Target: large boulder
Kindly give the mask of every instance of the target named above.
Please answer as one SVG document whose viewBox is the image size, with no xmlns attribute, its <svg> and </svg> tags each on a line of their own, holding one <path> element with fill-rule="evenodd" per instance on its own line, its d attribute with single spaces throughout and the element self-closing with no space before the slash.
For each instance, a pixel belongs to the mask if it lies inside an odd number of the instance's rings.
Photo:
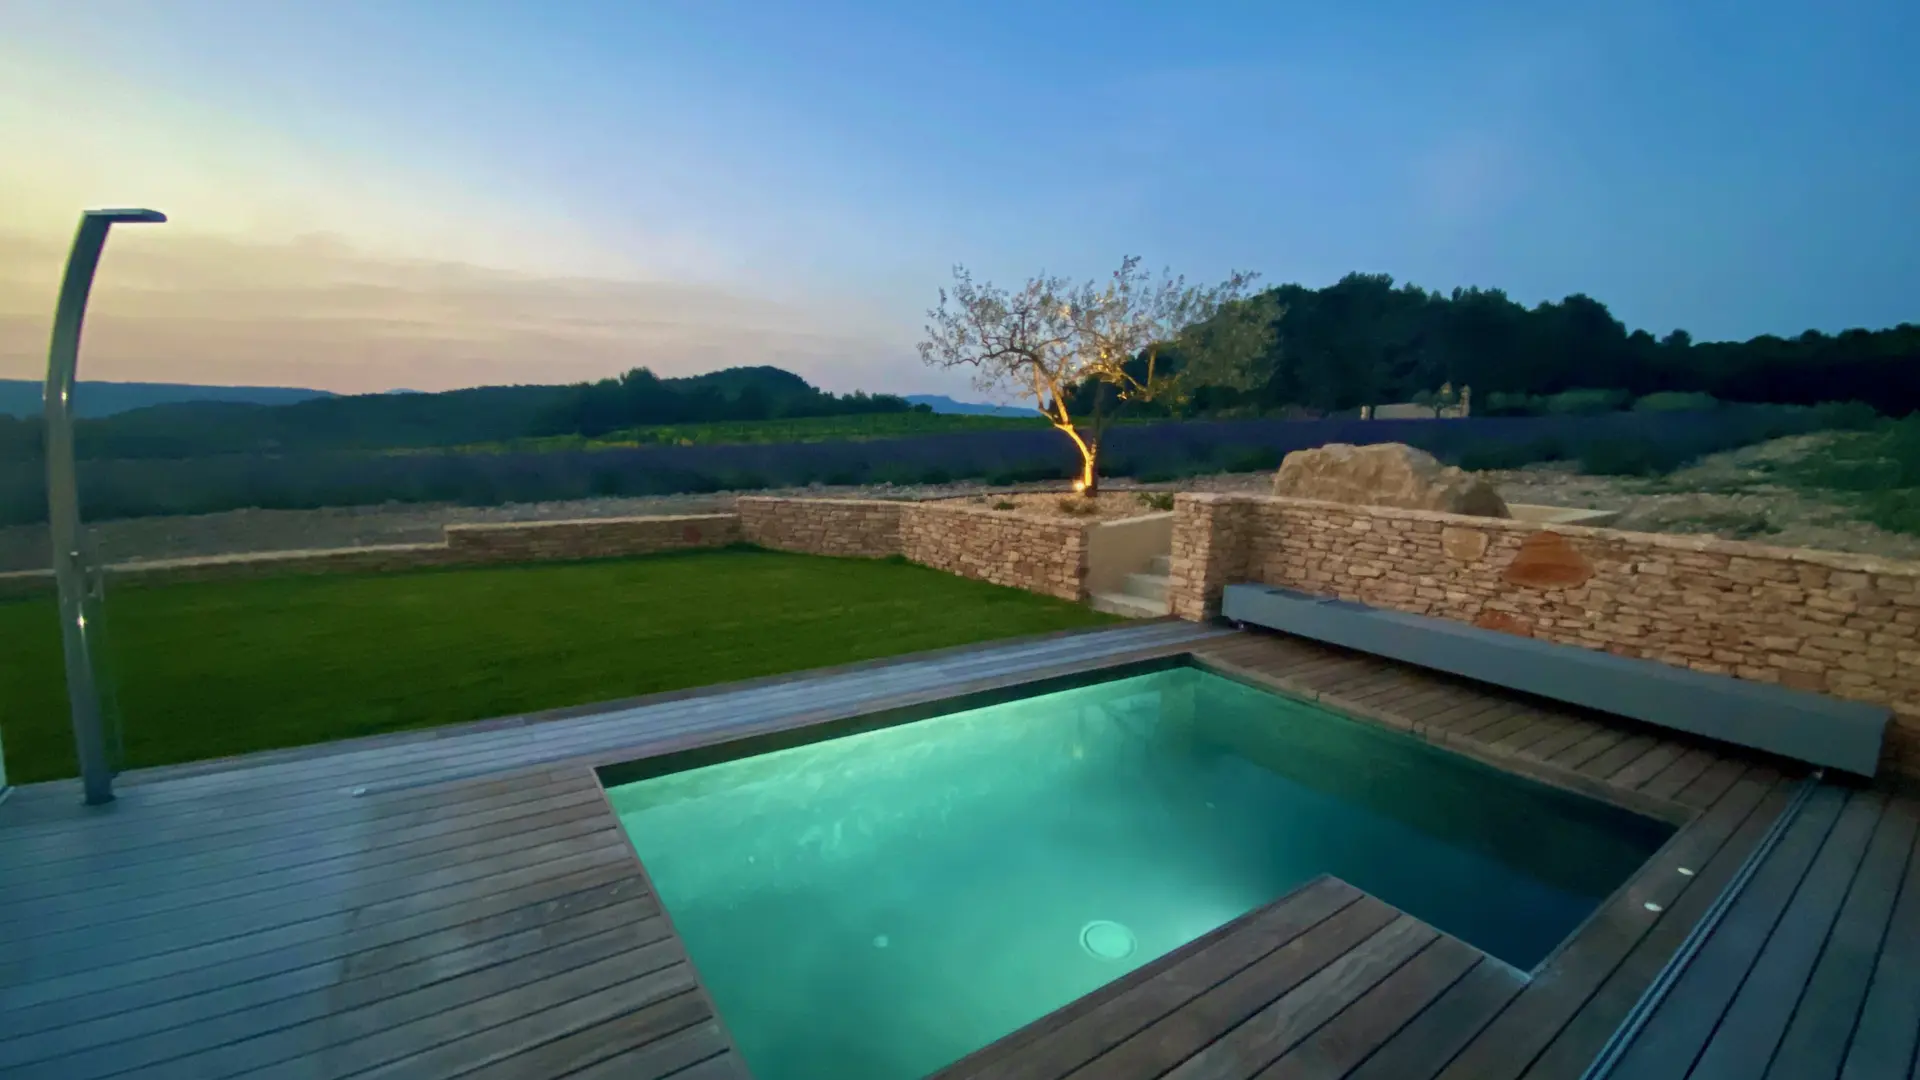
<svg viewBox="0 0 1920 1080">
<path fill-rule="evenodd" d="M 1272 494 L 1358 505 L 1373 505 L 1502 518 L 1511 516 L 1503 499 L 1487 481 L 1457 467 L 1445 466 L 1427 452 L 1401 443 L 1364 445 L 1336 444 L 1288 453 L 1275 477 Z"/>
</svg>

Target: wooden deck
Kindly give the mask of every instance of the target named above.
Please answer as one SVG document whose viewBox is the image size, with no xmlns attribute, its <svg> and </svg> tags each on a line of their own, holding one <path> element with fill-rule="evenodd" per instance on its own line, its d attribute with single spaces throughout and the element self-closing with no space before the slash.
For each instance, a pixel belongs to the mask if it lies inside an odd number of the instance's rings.
<svg viewBox="0 0 1920 1080">
<path fill-rule="evenodd" d="M 1195 647 L 1196 655 L 1223 672 L 1306 696 L 1536 778 L 1688 822 L 1656 857 L 1524 984 L 1510 993 L 1462 979 L 1398 1028 L 1379 1037 L 1371 1054 L 1352 1068 L 1203 1070 L 1190 1075 L 1496 1080 L 1580 1078 L 1598 1063 L 1622 1080 L 1734 1078 L 1909 1080 L 1920 1066 L 1920 854 L 1915 854 L 1920 801 L 1911 791 L 1863 790 L 1807 780 L 1791 764 L 1546 702 L 1490 693 L 1482 686 L 1279 635 L 1248 633 Z"/>
<path fill-rule="evenodd" d="M 600 791 L 592 766 L 1183 651 L 1249 682 L 1274 682 L 1481 758 L 1687 823 L 1635 879 L 1529 980 L 1330 878 L 1230 925 L 960 1063 L 954 1076 L 1578 1077 L 1603 1053 L 1617 1076 L 1909 1077 L 1920 1026 L 1920 865 L 1913 852 L 1920 805 L 1909 795 L 1805 785 L 1789 767 L 1310 644 L 1167 622 L 946 652 L 664 697 L 558 718 L 527 718 L 126 775 L 116 804 L 88 810 L 71 783 L 29 786 L 0 806 L 0 1076 L 74 1079 L 109 1077 L 744 1077 L 745 1071 Z M 1665 997 L 1635 1009 L 1656 984 Z M 1689 963 L 1666 970 L 1684 944 Z"/>
<path fill-rule="evenodd" d="M 1524 975 L 1335 878 L 1325 877 L 1091 994 L 939 1073 L 938 1080 L 1052 1080 L 1059 1077 L 1341 1076 L 1358 1066 L 1386 1039 L 1459 985 L 1460 993 L 1495 1004 L 1511 999 L 1524 982 Z M 1429 1072 L 1445 1064 L 1444 1044 L 1429 1040 Z"/>
</svg>

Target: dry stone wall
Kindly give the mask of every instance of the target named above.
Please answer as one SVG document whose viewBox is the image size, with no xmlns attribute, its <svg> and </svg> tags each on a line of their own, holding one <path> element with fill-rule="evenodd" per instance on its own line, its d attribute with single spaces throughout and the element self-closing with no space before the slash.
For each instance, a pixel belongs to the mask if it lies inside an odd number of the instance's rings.
<svg viewBox="0 0 1920 1080">
<path fill-rule="evenodd" d="M 447 544 L 456 561 L 500 562 L 586 559 L 631 556 L 679 549 L 724 546 L 741 540 L 740 520 L 733 514 L 636 517 L 544 522 L 448 525 L 444 530 Z"/>
<path fill-rule="evenodd" d="M 759 497 L 743 497 L 736 502 L 744 540 L 764 546 L 819 554 L 871 556 L 901 555 L 913 562 L 958 575 L 1072 600 L 1084 600 L 1089 523 L 952 503 Z"/>
<path fill-rule="evenodd" d="M 901 519 L 901 552 L 908 560 L 950 573 L 1076 601 L 1086 598 L 1088 524 L 952 504 L 912 503 Z"/>
<path fill-rule="evenodd" d="M 883 500 L 846 500 L 743 497 L 735 501 L 743 540 L 772 549 L 842 556 L 882 557 L 901 553 L 901 515 L 909 502 Z"/>
<path fill-rule="evenodd" d="M 112 581 L 155 584 L 313 574 L 401 572 L 452 566 L 622 557 L 682 549 L 722 546 L 740 541 L 739 518 L 731 514 L 593 519 L 552 522 L 460 525 L 446 527 L 442 543 L 393 545 L 305 551 L 272 552 L 118 564 L 107 568 Z M 0 574 L 0 600 L 49 592 L 54 586 L 50 570 Z"/>
<path fill-rule="evenodd" d="M 1174 613 L 1193 620 L 1217 613 L 1221 586 L 1236 581 L 1258 581 L 1714 673 L 1889 705 L 1896 717 L 1888 736 L 1888 764 L 1902 772 L 1920 775 L 1920 563 L 1720 540 L 1568 526 L 1546 529 L 1523 522 L 1272 497 L 1198 494 L 1177 499 L 1171 589 Z"/>
<path fill-rule="evenodd" d="M 448 526 L 443 543 L 266 553 L 121 564 L 108 568 L 114 580 L 161 583 L 302 574 L 399 572 L 437 567 L 621 557 L 680 549 L 714 547 L 744 541 L 769 548 L 834 556 L 881 557 L 895 555 L 947 572 L 1072 600 L 1085 599 L 1089 523 L 948 504 L 896 501 L 742 497 L 736 513 Z M 50 571 L 0 574 L 0 600 L 51 591 Z"/>
</svg>

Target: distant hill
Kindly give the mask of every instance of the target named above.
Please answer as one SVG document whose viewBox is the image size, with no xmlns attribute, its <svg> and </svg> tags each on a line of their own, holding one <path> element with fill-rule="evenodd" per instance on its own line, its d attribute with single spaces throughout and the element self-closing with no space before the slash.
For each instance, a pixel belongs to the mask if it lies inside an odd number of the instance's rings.
<svg viewBox="0 0 1920 1080">
<path fill-rule="evenodd" d="M 1034 415 L 1034 409 L 958 401 L 944 395 L 906 395 L 905 400 L 911 404 L 929 406 L 936 414 L 1012 416 L 1023 417 Z"/>
<path fill-rule="evenodd" d="M 100 415 L 84 411 L 75 432 L 75 452 L 84 459 L 176 459 L 241 454 L 294 455 L 434 449 L 499 443 L 527 437 L 570 436 L 597 437 L 617 430 L 661 424 L 773 420 L 910 412 L 915 408 L 895 395 L 829 394 L 784 369 L 763 366 L 727 369 L 694 376 L 662 379 L 643 368 L 589 384 L 480 387 L 432 393 L 394 392 L 341 396 L 308 391 L 168 387 L 174 398 Z M 0 414 L 0 463 L 27 452 L 38 440 L 39 386 L 21 381 L 22 417 Z M 106 393 L 129 384 L 83 384 L 77 397 L 83 411 L 106 407 Z M 298 395 L 288 403 L 260 403 L 241 394 Z M 195 391 L 229 391 L 224 399 L 207 394 L 189 396 Z"/>
<path fill-rule="evenodd" d="M 150 406 L 200 402 L 221 402 L 266 405 L 280 405 L 335 396 L 325 391 L 295 388 L 192 385 L 188 384 L 81 381 L 75 392 L 76 415 L 81 418 L 99 418 Z M 43 384 L 39 381 L 0 379 L 0 414 L 22 417 L 37 415 L 42 411 Z"/>
</svg>

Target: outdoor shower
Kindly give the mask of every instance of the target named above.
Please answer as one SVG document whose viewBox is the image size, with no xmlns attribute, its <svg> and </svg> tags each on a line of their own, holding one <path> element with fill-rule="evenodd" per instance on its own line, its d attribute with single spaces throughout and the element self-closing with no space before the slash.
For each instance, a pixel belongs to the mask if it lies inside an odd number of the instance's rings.
<svg viewBox="0 0 1920 1080">
<path fill-rule="evenodd" d="M 149 209 L 102 209 L 83 212 L 69 257 L 52 330 L 44 397 L 48 510 L 52 557 L 62 634 L 65 671 L 76 750 L 87 804 L 96 805 L 113 800 L 112 780 L 117 767 L 117 730 L 109 733 L 96 669 L 101 568 L 92 565 L 82 526 L 77 486 L 72 417 L 80 335 L 91 286 L 110 227 L 116 223 L 164 223 L 165 214 Z"/>
</svg>

